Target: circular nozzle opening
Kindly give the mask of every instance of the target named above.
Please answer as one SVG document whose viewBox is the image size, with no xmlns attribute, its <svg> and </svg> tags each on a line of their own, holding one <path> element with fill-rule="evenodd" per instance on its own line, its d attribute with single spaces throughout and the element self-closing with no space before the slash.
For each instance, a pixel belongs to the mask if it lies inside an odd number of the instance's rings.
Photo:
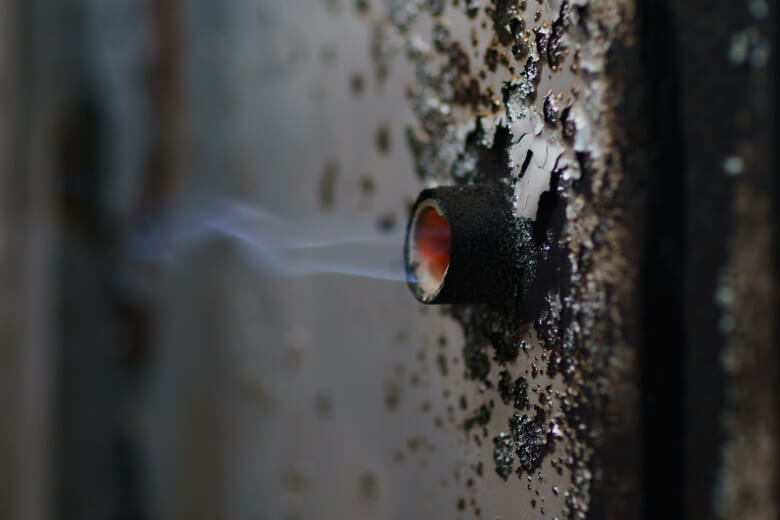
<svg viewBox="0 0 780 520">
<path fill-rule="evenodd" d="M 428 299 L 437 293 L 442 285 L 450 263 L 450 253 L 451 237 L 450 226 L 447 220 L 433 201 L 429 200 L 420 204 L 415 212 L 409 231 L 410 237 L 409 244 L 407 272 L 411 279 L 421 291 L 423 299 Z"/>
</svg>

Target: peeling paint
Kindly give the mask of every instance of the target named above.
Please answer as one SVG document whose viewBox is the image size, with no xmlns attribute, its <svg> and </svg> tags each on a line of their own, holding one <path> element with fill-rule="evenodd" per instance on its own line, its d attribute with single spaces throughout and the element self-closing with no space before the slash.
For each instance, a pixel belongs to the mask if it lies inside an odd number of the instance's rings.
<svg viewBox="0 0 780 520">
<path fill-rule="evenodd" d="M 519 271 L 526 272 L 519 294 L 504 307 L 454 307 L 450 314 L 463 325 L 466 341 L 463 351 L 465 376 L 487 389 L 497 386 L 506 406 L 524 409 L 531 400 L 536 411 L 533 415 L 508 414 L 509 432 L 492 432 L 496 473 L 507 482 L 516 456 L 521 476 L 532 473 L 546 459 L 569 479 L 559 510 L 547 506 L 548 515 L 579 519 L 588 511 L 594 474 L 593 457 L 606 426 L 596 418 L 608 408 L 613 364 L 622 345 L 616 286 L 632 278 L 621 252 L 624 235 L 615 198 L 622 177 L 618 152 L 612 134 L 614 95 L 606 75 L 608 50 L 616 38 L 631 46 L 632 1 L 556 0 L 530 10 L 525 2 L 498 0 L 485 4 L 484 13 L 469 19 L 435 20 L 430 42 L 416 29 L 423 26 L 427 7 L 418 2 L 393 2 L 386 32 L 404 35 L 408 59 L 416 66 L 415 82 L 408 86 L 410 103 L 416 119 L 406 132 L 418 175 L 427 186 L 453 183 L 498 182 L 510 187 L 517 228 Z M 468 58 L 457 42 L 470 34 L 478 51 Z M 529 503 L 535 508 L 537 494 L 528 494 Z M 520 343 L 525 354 L 516 358 Z M 535 322 L 533 330 L 520 324 Z M 509 357 L 502 356 L 508 350 L 516 353 Z"/>
</svg>

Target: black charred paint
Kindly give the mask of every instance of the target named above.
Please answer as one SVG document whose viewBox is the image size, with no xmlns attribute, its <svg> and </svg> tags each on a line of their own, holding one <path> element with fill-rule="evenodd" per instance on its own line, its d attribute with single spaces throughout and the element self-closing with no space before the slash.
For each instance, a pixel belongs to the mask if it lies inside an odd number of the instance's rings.
<svg viewBox="0 0 780 520">
<path fill-rule="evenodd" d="M 493 326 L 486 332 L 486 336 L 490 341 L 494 349 L 494 354 L 493 359 L 503 365 L 516 359 L 519 353 L 519 345 L 514 336 L 505 329 Z"/>
<path fill-rule="evenodd" d="M 390 152 L 391 142 L 391 134 L 390 129 L 387 123 L 382 123 L 379 127 L 376 134 L 376 142 L 377 148 L 380 154 L 386 155 Z"/>
<path fill-rule="evenodd" d="M 447 358 L 445 354 L 441 353 L 437 355 L 436 361 L 440 372 L 442 376 L 446 377 L 449 374 Z"/>
<path fill-rule="evenodd" d="M 543 458 L 552 447 L 553 439 L 549 432 L 544 411 L 537 407 L 535 416 L 521 415 L 516 411 L 509 420 L 509 426 L 514 448 L 519 464 L 517 471 L 519 478 L 525 473 L 530 474 L 540 466 Z"/>
<path fill-rule="evenodd" d="M 564 203 L 559 192 L 559 184 L 561 171 L 556 168 L 551 172 L 550 183 L 550 189 L 542 194 L 539 201 L 536 218 L 533 224 L 533 233 L 534 239 L 537 244 L 543 244 L 549 241 L 548 233 L 556 234 L 553 225 L 553 221 L 556 214 L 561 215 L 561 210 Z M 562 218 L 557 223 L 559 228 L 563 224 Z"/>
<path fill-rule="evenodd" d="M 551 315 L 545 303 L 545 296 L 551 288 L 560 286 L 563 280 L 568 279 L 568 274 L 564 272 L 566 251 L 558 242 L 565 219 L 565 204 L 559 199 L 560 179 L 563 168 L 556 165 L 551 178 L 551 189 L 543 195 L 535 222 L 525 219 L 515 220 L 510 235 L 513 242 L 511 257 L 514 265 L 502 282 L 513 287 L 504 300 L 476 306 L 458 305 L 451 307 L 450 314 L 462 324 L 467 341 L 463 351 L 466 377 L 491 386 L 489 378 L 491 359 L 503 366 L 515 360 L 523 343 L 523 331 L 519 324 L 533 322 L 538 316 L 542 316 L 537 327 L 538 334 L 550 336 L 541 340 L 545 346 L 557 348 L 561 343 L 557 329 L 560 317 Z"/>
<path fill-rule="evenodd" d="M 528 385 L 527 380 L 521 376 L 513 380 L 508 370 L 503 370 L 500 374 L 500 378 L 497 387 L 500 396 L 502 400 L 506 405 L 510 405 L 519 410 L 525 409 L 528 405 L 527 389 Z"/>
<path fill-rule="evenodd" d="M 485 9 L 492 20 L 495 33 L 501 45 L 508 46 L 516 41 L 517 35 L 519 35 L 525 30 L 525 21 L 520 15 L 520 10 L 517 0 L 496 0 L 494 7 Z"/>
<path fill-rule="evenodd" d="M 470 379 L 482 381 L 489 385 L 488 377 L 491 365 L 488 354 L 482 346 L 474 342 L 468 342 L 464 345 L 463 352 L 463 356 L 466 372 L 466 377 Z"/>
<path fill-rule="evenodd" d="M 511 404 L 513 396 L 512 387 L 512 380 L 511 375 L 508 370 L 503 370 L 499 376 L 499 381 L 497 387 L 500 396 L 505 404 Z"/>
<path fill-rule="evenodd" d="M 433 17 L 437 17 L 442 15 L 445 7 L 445 0 L 428 0 L 428 6 Z"/>
<path fill-rule="evenodd" d="M 465 4 L 466 10 L 466 15 L 470 18 L 475 18 L 478 14 L 480 6 L 478 0 L 466 0 Z"/>
<path fill-rule="evenodd" d="M 590 182 L 593 177 L 595 168 L 592 157 L 589 152 L 575 152 L 575 156 L 580 168 L 581 174 L 580 178 L 574 181 L 572 185 L 576 192 L 585 195 L 586 199 L 590 200 L 593 194 L 592 189 L 591 182 Z"/>
<path fill-rule="evenodd" d="M 519 81 L 514 81 L 506 82 L 502 88 L 503 100 L 505 104 L 510 103 L 512 99 L 518 97 L 522 99 L 534 100 L 536 95 L 536 88 L 539 81 L 540 72 L 539 58 L 533 55 L 527 58 Z M 516 53 L 516 58 L 519 59 Z"/>
<path fill-rule="evenodd" d="M 453 42 L 449 48 L 449 65 L 450 69 L 460 75 L 468 75 L 470 72 L 470 61 L 468 53 L 463 48 L 459 42 Z"/>
<path fill-rule="evenodd" d="M 492 146 L 489 148 L 483 146 L 478 148 L 478 173 L 476 177 L 476 181 L 490 181 L 497 182 L 501 179 L 506 178 L 511 174 L 509 150 L 512 140 L 511 134 L 508 128 L 500 125 L 496 130 L 494 137 Z"/>
<path fill-rule="evenodd" d="M 560 118 L 562 125 L 562 131 L 561 135 L 566 142 L 571 143 L 573 142 L 576 132 L 576 128 L 573 117 L 573 114 L 571 114 L 571 107 L 565 107 L 561 112 Z"/>
<path fill-rule="evenodd" d="M 432 36 L 433 46 L 436 51 L 440 53 L 447 53 L 448 50 L 451 43 L 451 33 L 449 25 L 443 21 L 438 21 L 434 23 Z"/>
<path fill-rule="evenodd" d="M 522 177 L 525 173 L 526 172 L 531 160 L 533 156 L 533 152 L 530 148 L 527 152 L 526 156 L 520 170 L 520 177 Z"/>
<path fill-rule="evenodd" d="M 551 34 L 551 30 L 549 26 L 545 24 L 539 27 L 534 31 L 536 43 L 537 51 L 540 57 L 545 58 L 547 54 L 547 48 L 549 40 Z"/>
<path fill-rule="evenodd" d="M 493 438 L 494 449 L 493 452 L 493 457 L 495 464 L 495 471 L 502 479 L 506 481 L 513 471 L 514 459 L 514 444 L 511 436 L 503 432 Z"/>
<path fill-rule="evenodd" d="M 466 419 L 463 424 L 464 430 L 467 431 L 471 430 L 474 426 L 486 426 L 490 422 L 491 416 L 491 410 L 489 406 L 485 404 L 483 404 Z"/>
<path fill-rule="evenodd" d="M 452 176 L 455 181 L 461 184 L 472 182 L 480 183 L 489 182 L 496 183 L 508 177 L 511 173 L 509 153 L 508 151 L 511 144 L 511 135 L 509 129 L 504 126 L 499 126 L 493 137 L 492 144 L 489 148 L 483 144 L 487 136 L 481 118 L 477 118 L 474 129 L 467 134 L 464 149 L 458 154 L 458 160 L 453 164 Z"/>
<path fill-rule="evenodd" d="M 543 110 L 543 115 L 546 123 L 552 126 L 556 126 L 558 122 L 559 116 L 559 110 L 556 97 L 554 94 L 550 94 L 544 99 Z"/>
<path fill-rule="evenodd" d="M 560 8 L 559 15 L 553 24 L 551 33 L 546 44 L 545 55 L 549 66 L 554 70 L 558 70 L 565 58 L 568 49 L 563 42 L 563 36 L 566 32 L 569 7 L 569 1 L 564 1 Z"/>
</svg>

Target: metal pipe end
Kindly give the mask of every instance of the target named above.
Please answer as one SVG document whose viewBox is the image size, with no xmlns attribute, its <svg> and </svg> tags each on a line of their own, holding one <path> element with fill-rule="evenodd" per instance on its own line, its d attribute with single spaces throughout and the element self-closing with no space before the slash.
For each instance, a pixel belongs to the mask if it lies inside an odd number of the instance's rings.
<svg viewBox="0 0 780 520">
<path fill-rule="evenodd" d="M 514 227 L 508 198 L 498 185 L 470 185 L 422 190 L 411 211 L 404 248 L 405 269 L 408 285 L 417 299 L 425 304 L 452 303 L 485 303 L 502 301 L 506 296 L 508 287 L 512 286 L 513 253 L 511 238 Z"/>
<path fill-rule="evenodd" d="M 410 219 L 410 224 L 406 241 L 407 245 L 406 267 L 407 279 L 420 300 L 427 303 L 435 299 L 443 285 L 449 269 L 450 259 L 451 232 L 449 223 L 435 199 L 425 199 L 418 204 Z"/>
</svg>

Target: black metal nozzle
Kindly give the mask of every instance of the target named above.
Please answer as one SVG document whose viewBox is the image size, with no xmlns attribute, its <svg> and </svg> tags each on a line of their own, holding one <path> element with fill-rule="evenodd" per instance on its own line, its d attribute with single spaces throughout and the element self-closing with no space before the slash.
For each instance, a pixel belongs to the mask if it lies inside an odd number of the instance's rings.
<svg viewBox="0 0 780 520">
<path fill-rule="evenodd" d="M 423 190 L 412 208 L 404 248 L 404 257 L 408 283 L 416 298 L 425 304 L 456 303 L 487 303 L 504 301 L 514 288 L 514 268 L 514 223 L 509 200 L 501 186 L 493 184 L 435 188 Z"/>
</svg>

